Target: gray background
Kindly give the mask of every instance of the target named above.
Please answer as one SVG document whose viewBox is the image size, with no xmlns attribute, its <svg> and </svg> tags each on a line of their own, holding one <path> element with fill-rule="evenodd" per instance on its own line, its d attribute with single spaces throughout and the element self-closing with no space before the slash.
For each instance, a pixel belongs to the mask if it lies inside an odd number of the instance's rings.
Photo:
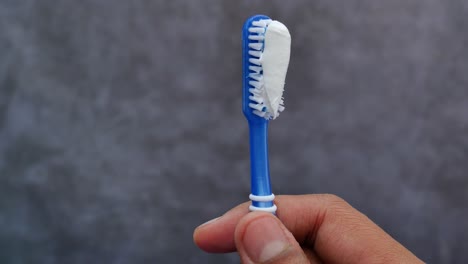
<svg viewBox="0 0 468 264">
<path fill-rule="evenodd" d="M 248 132 L 240 104 L 240 30 L 245 19 L 256 13 L 266 14 L 285 23 L 293 36 L 292 55 L 286 90 L 286 111 L 270 125 L 271 175 L 276 194 L 333 193 L 342 196 L 424 260 L 433 263 L 468 263 L 468 229 L 468 2 L 463 0 L 387 1 L 363 0 L 228 1 L 72 0 L 0 0 L 0 263 L 237 263 L 237 255 L 209 255 L 198 250 L 192 241 L 192 231 L 199 224 L 246 200 L 249 192 Z"/>
</svg>

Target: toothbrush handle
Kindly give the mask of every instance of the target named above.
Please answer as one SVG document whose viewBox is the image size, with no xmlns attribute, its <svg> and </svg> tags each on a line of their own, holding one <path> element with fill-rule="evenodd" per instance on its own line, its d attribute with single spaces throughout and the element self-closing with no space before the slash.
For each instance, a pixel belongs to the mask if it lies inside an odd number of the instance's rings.
<svg viewBox="0 0 468 264">
<path fill-rule="evenodd" d="M 251 211 L 264 211 L 273 213 L 276 211 L 276 207 L 273 202 L 274 196 L 271 190 L 269 170 L 267 137 L 268 133 L 268 120 L 257 120 L 254 122 L 249 122 L 250 142 L 251 177 L 251 194 L 249 197 L 252 201 L 250 208 Z"/>
</svg>

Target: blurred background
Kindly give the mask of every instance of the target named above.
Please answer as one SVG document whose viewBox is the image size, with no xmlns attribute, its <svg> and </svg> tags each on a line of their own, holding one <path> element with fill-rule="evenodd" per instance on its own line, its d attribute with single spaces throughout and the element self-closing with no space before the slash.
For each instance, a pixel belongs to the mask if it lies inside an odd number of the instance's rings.
<svg viewBox="0 0 468 264">
<path fill-rule="evenodd" d="M 0 1 L 0 263 L 239 263 L 237 254 L 211 255 L 200 251 L 191 241 L 194 227 L 249 199 L 248 130 L 241 109 L 241 27 L 246 18 L 259 12 L 286 23 L 292 35 L 292 54 L 285 92 L 286 111 L 270 125 L 270 161 L 273 190 L 277 194 L 330 193 L 339 195 L 363 212 L 423 260 L 434 263 L 468 263 L 468 225 L 468 2 L 463 0 L 389 1 L 360 0 L 220 1 L 80 0 Z"/>
</svg>

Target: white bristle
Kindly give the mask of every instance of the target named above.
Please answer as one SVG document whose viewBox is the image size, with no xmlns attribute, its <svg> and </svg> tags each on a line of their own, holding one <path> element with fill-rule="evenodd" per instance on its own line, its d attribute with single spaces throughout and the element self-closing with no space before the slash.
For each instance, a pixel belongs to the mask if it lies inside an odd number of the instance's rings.
<svg viewBox="0 0 468 264">
<path fill-rule="evenodd" d="M 262 104 L 258 104 L 250 103 L 249 106 L 250 107 L 259 111 L 262 111 L 264 107 Z"/>
<path fill-rule="evenodd" d="M 261 96 L 260 92 L 259 94 L 259 89 L 251 88 L 249 88 L 249 92 L 255 96 Z"/>
<path fill-rule="evenodd" d="M 261 27 L 250 27 L 249 30 L 250 33 L 264 34 L 265 32 L 265 28 Z"/>
<path fill-rule="evenodd" d="M 249 99 L 253 101 L 255 101 L 255 102 L 260 104 L 264 102 L 264 99 L 262 97 L 258 96 L 249 96 Z"/>
<path fill-rule="evenodd" d="M 257 111 L 259 110 L 254 110 L 253 113 L 261 117 L 265 117 L 266 113 L 267 112 Z"/>
<path fill-rule="evenodd" d="M 262 68 L 258 66 L 251 66 L 253 65 L 249 66 L 249 70 L 253 71 L 257 73 L 260 73 L 262 70 Z"/>
<path fill-rule="evenodd" d="M 260 59 L 250 58 L 249 61 L 250 63 L 261 66 L 261 60 Z"/>
<path fill-rule="evenodd" d="M 251 85 L 255 91 L 255 92 L 259 93 L 261 92 L 260 88 L 261 89 L 263 84 L 257 81 L 249 81 L 249 85 Z"/>
<path fill-rule="evenodd" d="M 263 46 L 263 43 L 250 43 L 249 46 L 249 48 L 256 50 L 262 50 Z"/>
<path fill-rule="evenodd" d="M 272 20 L 270 19 L 262 19 L 264 20 L 253 21 L 252 24 L 253 26 L 265 28 L 269 23 L 271 23 Z"/>
<path fill-rule="evenodd" d="M 263 41 L 264 40 L 264 36 L 262 35 L 250 35 L 247 37 L 251 40 Z"/>
<path fill-rule="evenodd" d="M 249 50 L 249 55 L 259 58 L 260 58 L 262 53 L 260 52 L 262 51 L 259 51 Z"/>
<path fill-rule="evenodd" d="M 260 82 L 262 79 L 263 78 L 261 74 L 257 73 L 251 73 L 250 72 L 249 77 L 257 81 L 258 82 Z"/>
<path fill-rule="evenodd" d="M 266 27 L 266 23 L 265 20 L 261 20 L 257 21 L 253 21 L 252 24 L 253 26 L 260 27 Z"/>
</svg>

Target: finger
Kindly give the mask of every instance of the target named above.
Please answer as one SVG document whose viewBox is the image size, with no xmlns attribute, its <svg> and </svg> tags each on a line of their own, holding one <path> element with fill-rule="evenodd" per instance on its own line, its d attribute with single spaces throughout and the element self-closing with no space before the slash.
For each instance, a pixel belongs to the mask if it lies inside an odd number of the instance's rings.
<svg viewBox="0 0 468 264">
<path fill-rule="evenodd" d="M 295 236 L 302 245 L 313 249 L 323 262 L 352 263 L 386 263 L 390 262 L 411 263 L 421 263 L 421 261 L 368 218 L 339 197 L 332 195 L 304 195 L 302 196 L 284 196 L 276 201 L 278 208 L 277 214 L 283 223 Z"/>
<path fill-rule="evenodd" d="M 235 241 L 236 247 L 241 259 L 242 263 L 246 264 L 261 263 L 269 263 L 273 264 L 280 263 L 310 263 L 304 252 L 294 237 L 282 223 L 278 218 L 271 214 L 262 212 L 254 212 L 243 217 L 239 222 L 235 230 Z"/>
<path fill-rule="evenodd" d="M 196 228 L 193 235 L 194 242 L 198 247 L 207 252 L 214 253 L 227 253 L 236 251 L 234 239 L 234 235 L 235 229 L 240 219 L 250 212 L 248 208 L 250 203 L 244 203 L 232 209 L 220 217 L 209 221 Z"/>
</svg>

